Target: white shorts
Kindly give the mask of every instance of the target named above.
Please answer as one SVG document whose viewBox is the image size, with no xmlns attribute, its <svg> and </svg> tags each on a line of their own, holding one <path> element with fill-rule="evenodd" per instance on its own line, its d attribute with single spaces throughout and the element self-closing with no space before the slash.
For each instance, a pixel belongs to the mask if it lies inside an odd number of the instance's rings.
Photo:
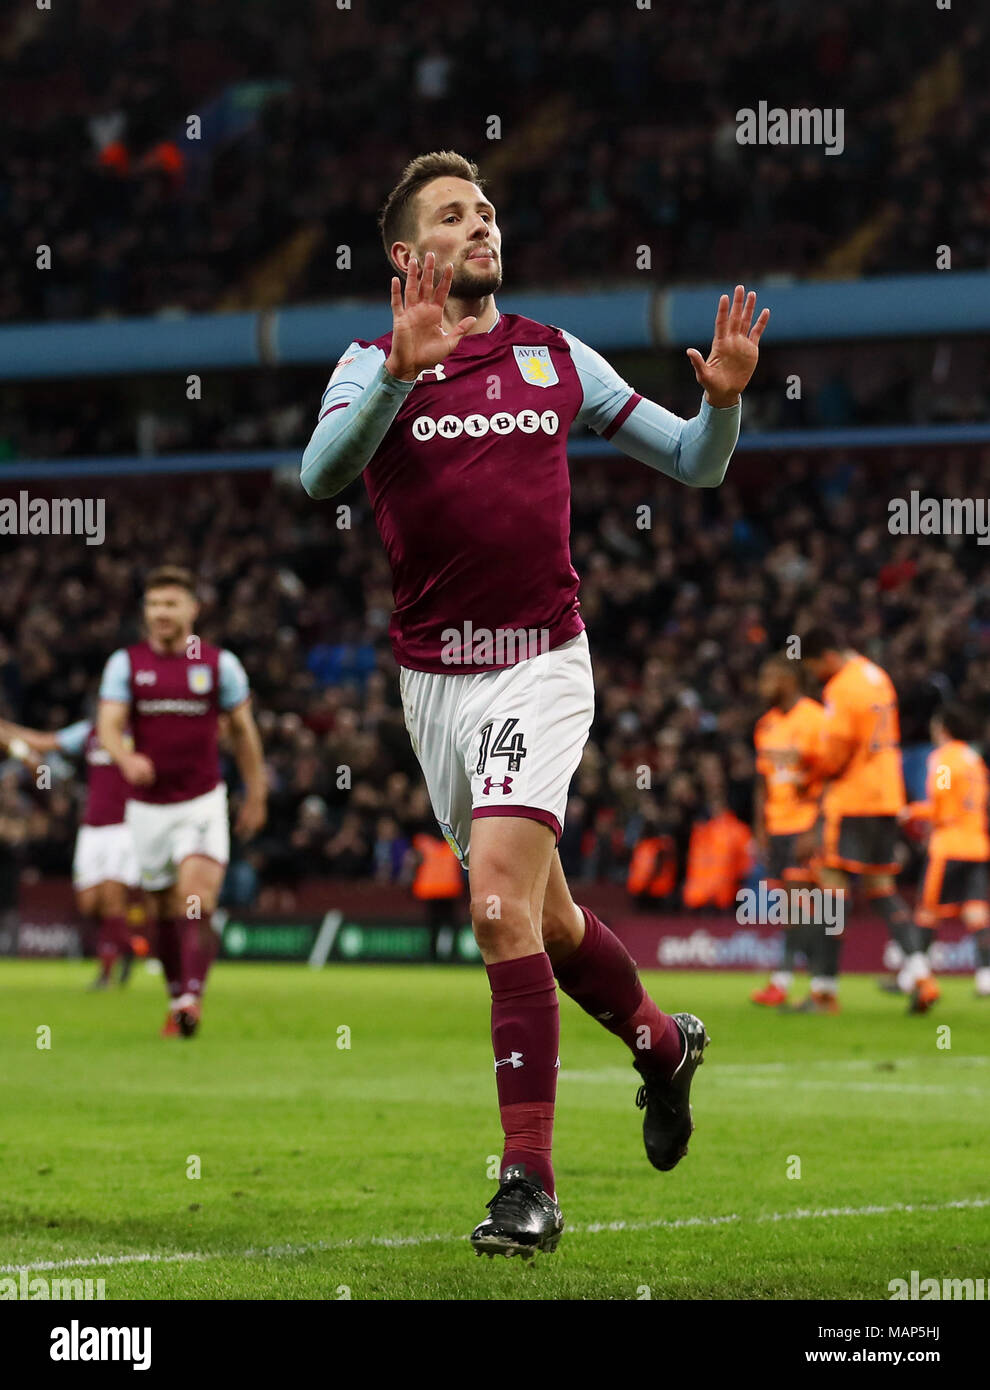
<svg viewBox="0 0 990 1390">
<path fill-rule="evenodd" d="M 229 832 L 226 783 L 221 782 L 210 791 L 189 801 L 161 804 L 129 800 L 126 806 L 126 823 L 131 828 L 141 874 L 141 884 L 147 891 L 159 891 L 175 883 L 179 864 L 190 855 L 201 855 L 226 866 L 229 859 Z"/>
<path fill-rule="evenodd" d="M 400 690 L 406 726 L 422 769 L 438 825 L 462 863 L 467 865 L 472 819 L 502 814 L 530 818 L 547 824 L 559 839 L 564 820 L 569 785 L 580 761 L 594 715 L 594 686 L 587 636 L 584 631 L 561 646 L 504 669 L 477 673 L 439 674 L 400 668 Z"/>
<path fill-rule="evenodd" d="M 103 826 L 80 825 L 76 838 L 72 870 L 73 887 L 78 893 L 104 882 L 117 882 L 133 888 L 139 884 L 139 871 L 132 834 L 126 823 L 116 823 Z"/>
</svg>

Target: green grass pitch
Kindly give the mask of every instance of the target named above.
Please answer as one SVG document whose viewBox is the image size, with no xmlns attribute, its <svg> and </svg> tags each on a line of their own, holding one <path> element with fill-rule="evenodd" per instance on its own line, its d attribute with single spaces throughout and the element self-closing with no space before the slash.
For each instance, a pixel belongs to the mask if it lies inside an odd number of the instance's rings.
<svg viewBox="0 0 990 1390">
<path fill-rule="evenodd" d="M 985 1277 L 990 1217 L 990 1002 L 974 1000 L 971 979 L 948 980 L 942 1003 L 927 1017 L 913 1018 L 865 977 L 846 980 L 841 1017 L 782 1017 L 747 1002 L 754 976 L 663 973 L 645 977 L 661 1008 L 699 1012 L 714 1039 L 692 1090 L 696 1128 L 688 1157 L 669 1175 L 653 1171 L 643 1153 L 635 1074 L 625 1048 L 563 997 L 555 1159 L 560 1197 L 568 1227 L 557 1253 L 530 1261 L 477 1259 L 464 1241 L 495 1190 L 487 1169 L 500 1144 L 483 970 L 453 967 L 220 965 L 212 976 L 199 1038 L 161 1040 L 165 1003 L 161 981 L 138 967 L 130 990 L 88 995 L 89 962 L 0 962 L 0 1055 L 5 1113 L 0 1146 L 0 1266 L 104 1279 L 107 1299 L 439 1299 L 886 1298 L 894 1277 Z M 51 1048 L 36 1045 L 47 1026 Z"/>
</svg>

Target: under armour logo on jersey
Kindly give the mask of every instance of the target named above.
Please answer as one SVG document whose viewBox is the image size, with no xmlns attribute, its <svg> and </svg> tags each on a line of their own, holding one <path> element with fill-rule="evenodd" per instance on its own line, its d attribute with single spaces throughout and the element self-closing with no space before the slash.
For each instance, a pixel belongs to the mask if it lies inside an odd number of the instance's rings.
<svg viewBox="0 0 990 1390">
<path fill-rule="evenodd" d="M 416 381 L 423 381 L 427 376 L 431 377 L 438 381 L 446 379 L 445 372 L 445 368 L 443 363 L 437 363 L 433 369 L 425 369 L 418 374 Z"/>
<path fill-rule="evenodd" d="M 522 1053 L 513 1051 L 508 1058 L 495 1060 L 495 1067 L 496 1071 L 500 1066 L 511 1064 L 514 1069 L 520 1068 L 524 1065 Z"/>
<path fill-rule="evenodd" d="M 156 683 L 157 675 L 154 670 L 138 670 L 135 674 L 134 679 L 136 685 L 151 685 Z"/>
<path fill-rule="evenodd" d="M 497 781 L 490 776 L 486 776 L 483 791 L 483 795 L 490 795 L 493 786 L 499 786 L 505 795 L 511 794 L 511 785 L 514 778 L 507 776 L 500 781 Z"/>
</svg>

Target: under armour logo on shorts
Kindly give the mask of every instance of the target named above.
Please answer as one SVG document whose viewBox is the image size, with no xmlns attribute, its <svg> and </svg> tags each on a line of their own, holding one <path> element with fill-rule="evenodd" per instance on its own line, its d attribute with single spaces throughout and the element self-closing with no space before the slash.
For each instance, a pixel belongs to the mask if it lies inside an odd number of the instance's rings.
<svg viewBox="0 0 990 1390">
<path fill-rule="evenodd" d="M 497 781 L 488 775 L 485 779 L 483 791 L 483 795 L 490 795 L 493 786 L 499 786 L 505 795 L 511 794 L 511 786 L 513 778 L 507 775 L 502 781 Z"/>
</svg>

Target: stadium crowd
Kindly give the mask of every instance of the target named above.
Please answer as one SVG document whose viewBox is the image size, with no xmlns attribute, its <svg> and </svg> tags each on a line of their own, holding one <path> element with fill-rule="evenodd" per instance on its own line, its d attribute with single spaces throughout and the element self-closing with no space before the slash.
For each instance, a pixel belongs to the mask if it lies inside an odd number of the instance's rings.
<svg viewBox="0 0 990 1390">
<path fill-rule="evenodd" d="M 650 274 L 665 282 L 700 276 L 726 263 L 746 282 L 768 272 L 812 273 L 869 221 L 877 226 L 855 271 L 934 270 L 937 246 L 951 245 L 954 269 L 986 267 L 990 210 L 990 35 L 977 21 L 905 0 L 870 8 L 851 0 L 709 0 L 683 7 L 561 3 L 492 12 L 443 0 L 398 13 L 388 0 L 340 8 L 330 0 L 242 0 L 237 9 L 164 0 L 128 7 L 113 0 L 68 0 L 55 6 L 10 10 L 1 32 L 5 60 L 0 90 L 7 119 L 0 163 L 0 321 L 218 309 L 274 293 L 278 303 L 381 291 L 383 260 L 372 229 L 375 213 L 412 149 L 457 148 L 479 159 L 499 205 L 513 284 L 543 287 L 638 281 L 637 248 L 651 247 Z M 830 157 L 823 146 L 739 145 L 735 112 L 767 106 L 843 109 L 843 152 Z M 51 267 L 37 269 L 42 247 L 51 248 Z M 339 266 L 340 246 L 350 247 L 350 265 Z M 280 266 L 265 262 L 294 247 Z"/>
<path fill-rule="evenodd" d="M 870 460 L 830 452 L 734 462 L 723 488 L 697 491 L 678 486 L 621 457 L 573 461 L 573 554 L 593 656 L 599 702 L 592 734 L 572 789 L 561 853 L 570 876 L 623 881 L 633 847 L 645 834 L 669 834 L 677 846 L 679 883 L 692 825 L 726 809 L 748 825 L 752 815 L 754 722 L 762 711 L 755 688 L 760 659 L 815 623 L 837 624 L 850 643 L 887 667 L 899 692 L 904 745 L 923 745 L 931 709 L 951 693 L 980 711 L 984 749 L 990 739 L 990 573 L 976 537 L 890 536 L 887 499 L 910 495 L 975 497 L 986 456 L 915 451 Z M 107 487 L 107 541 L 97 548 L 70 537 L 8 539 L 0 565 L 0 717 L 49 730 L 86 714 L 110 650 L 138 638 L 142 574 L 154 563 L 186 563 L 199 575 L 203 602 L 199 634 L 238 653 L 251 680 L 270 784 L 270 818 L 262 835 L 237 847 L 226 891 L 235 900 L 287 904 L 304 876 L 400 878 L 412 835 L 436 828 L 403 722 L 387 632 L 391 603 L 388 569 L 360 481 L 331 503 L 315 504 L 303 494 L 294 469 L 281 474 L 117 481 Z M 75 780 L 39 792 L 20 763 L 0 766 L 0 834 L 10 855 L 39 873 L 68 873 L 81 787 Z M 337 526 L 341 503 L 350 506 L 350 526 Z"/>
</svg>

